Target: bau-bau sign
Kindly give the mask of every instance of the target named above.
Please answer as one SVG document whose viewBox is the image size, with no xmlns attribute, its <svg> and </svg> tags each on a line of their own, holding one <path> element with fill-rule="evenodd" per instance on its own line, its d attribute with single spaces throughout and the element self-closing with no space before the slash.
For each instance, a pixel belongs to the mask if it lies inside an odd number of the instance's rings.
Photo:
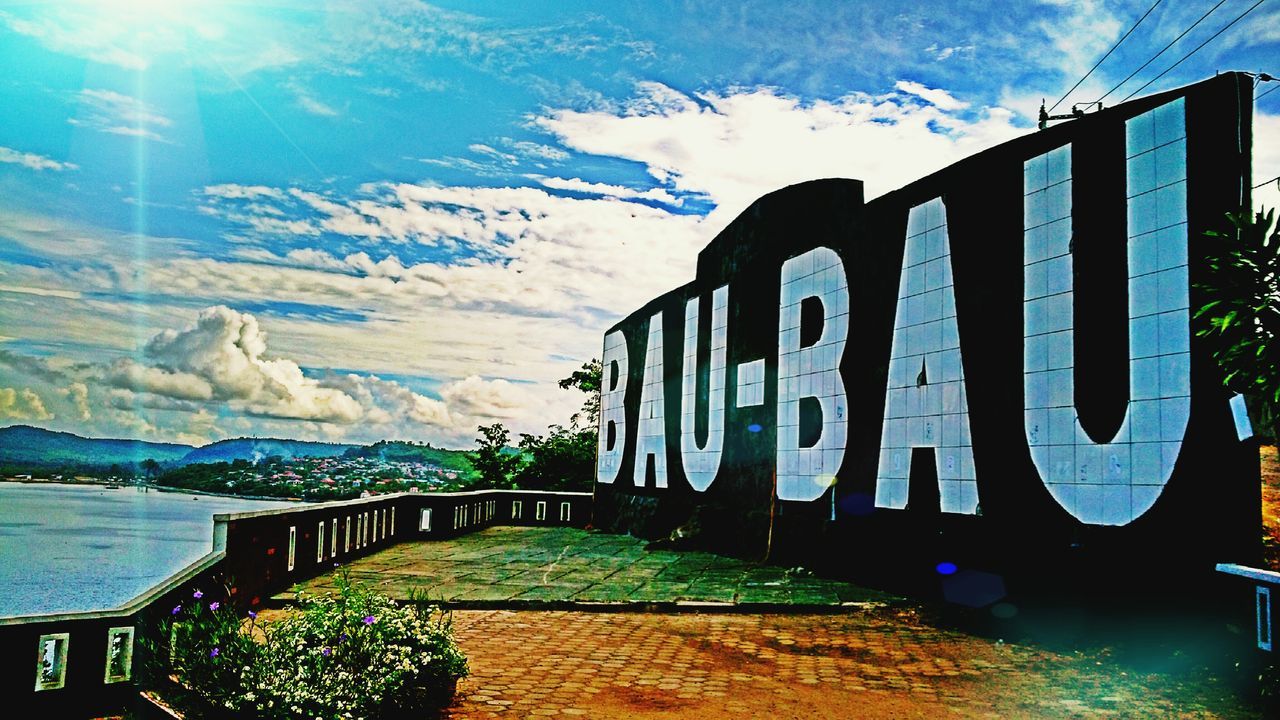
<svg viewBox="0 0 1280 720">
<path fill-rule="evenodd" d="M 616 525 L 627 525 L 627 498 L 740 514 L 756 504 L 823 508 L 814 518 L 836 522 L 905 511 L 1017 521 L 1053 528 L 1148 525 L 1165 535 L 1193 520 L 1199 528 L 1227 527 L 1258 516 L 1256 451 L 1240 441 L 1243 412 L 1234 414 L 1210 354 L 1192 328 L 1207 229 L 1221 227 L 1224 214 L 1248 203 L 1251 110 L 1248 77 L 1233 74 L 1103 111 L 993 148 L 864 205 L 857 180 L 827 180 L 790 187 L 760 199 L 700 253 L 696 281 L 659 297 L 605 333 L 597 494 Z M 1217 542 L 1224 551 L 1242 536 L 1233 529 Z"/>
</svg>

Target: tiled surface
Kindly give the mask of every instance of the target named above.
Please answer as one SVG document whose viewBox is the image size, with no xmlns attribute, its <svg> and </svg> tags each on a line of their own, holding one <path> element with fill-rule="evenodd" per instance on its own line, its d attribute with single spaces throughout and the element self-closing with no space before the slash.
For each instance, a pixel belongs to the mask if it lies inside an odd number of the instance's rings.
<svg viewBox="0 0 1280 720">
<path fill-rule="evenodd" d="M 710 340 L 710 353 L 707 436 L 703 445 L 699 446 L 695 432 L 697 360 L 699 313 L 700 298 L 696 296 L 687 301 L 684 322 L 684 348 L 682 382 L 681 453 L 682 466 L 690 485 L 697 491 L 705 490 L 713 481 L 720 465 L 723 437 L 726 373 L 728 298 L 728 285 L 716 289 L 712 295 L 712 314 Z"/>
<path fill-rule="evenodd" d="M 849 327 L 849 296 L 846 276 L 839 256 L 830 248 L 817 248 L 783 263 L 781 273 L 778 383 L 777 472 L 777 497 L 783 500 L 809 501 L 819 498 L 832 483 L 843 460 L 848 432 L 845 389 L 839 371 Z M 799 448 L 800 400 L 807 397 L 817 398 L 821 407 L 822 417 L 821 435 L 813 447 Z M 808 297 L 818 297 L 823 307 L 823 324 L 821 336 L 812 346 L 801 348 L 801 304 Z"/>
<path fill-rule="evenodd" d="M 618 330 L 606 335 L 602 358 L 603 369 L 598 454 L 597 479 L 603 483 L 613 483 L 619 471 L 625 442 L 625 411 L 624 400 L 628 368 L 628 356 L 624 334 Z M 609 425 L 614 427 L 614 445 L 609 447 Z"/>
<path fill-rule="evenodd" d="M 1172 472 L 1190 413 L 1189 292 L 1187 265 L 1186 165 L 1184 106 L 1181 98 L 1136 117 L 1127 122 L 1129 354 L 1130 403 L 1118 434 L 1104 443 L 1094 442 L 1078 423 L 1075 406 L 1072 254 L 1070 250 L 1072 205 L 1070 144 L 1028 161 L 1024 165 L 1025 216 L 1024 375 L 1026 433 L 1040 477 L 1061 506 L 1086 524 L 1126 525 L 1152 506 Z"/>
<path fill-rule="evenodd" d="M 663 326 L 662 311 L 654 314 L 649 322 L 637 434 L 637 440 L 633 470 L 633 481 L 636 486 L 644 487 L 648 465 L 653 464 L 656 487 L 667 487 L 667 482 L 664 397 Z"/>
<path fill-rule="evenodd" d="M 935 458 L 942 512 L 973 514 L 977 510 L 978 496 L 954 296 L 945 207 L 940 197 L 910 209 L 897 305 L 875 500 L 876 507 L 901 509 L 907 505 L 912 447 L 936 447 Z"/>
<path fill-rule="evenodd" d="M 478 611 L 457 611 L 453 617 L 460 645 L 469 658 L 472 675 L 460 683 L 457 697 L 445 715 L 454 720 L 481 718 L 593 717 L 598 718 L 841 718 L 1253 718 L 1249 709 L 1225 696 L 1212 677 L 1175 678 L 1156 673 L 1134 672 L 1101 654 L 1062 653 L 935 629 L 907 613 L 860 613 L 829 615 L 728 615 Z"/>
<path fill-rule="evenodd" d="M 464 605 L 489 603 L 517 607 L 524 603 L 567 602 L 660 603 L 695 602 L 746 605 L 840 605 L 844 603 L 886 602 L 893 597 L 845 583 L 789 573 L 785 569 L 699 552 L 645 551 L 644 542 L 632 537 L 564 528 L 496 527 L 450 540 L 399 544 L 345 566 L 352 578 L 369 583 L 396 598 L 407 598 L 411 591 L 425 592 L 430 598 Z M 323 576 L 295 586 L 294 590 L 276 597 L 281 600 L 292 600 L 294 591 L 321 592 L 332 588 L 332 577 Z"/>
</svg>

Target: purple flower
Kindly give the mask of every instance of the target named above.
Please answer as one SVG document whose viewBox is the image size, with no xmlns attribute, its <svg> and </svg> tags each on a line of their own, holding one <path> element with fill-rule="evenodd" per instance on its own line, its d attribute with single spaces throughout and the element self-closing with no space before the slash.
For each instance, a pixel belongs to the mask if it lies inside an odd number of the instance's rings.
<svg viewBox="0 0 1280 720">
<path fill-rule="evenodd" d="M 325 646 L 322 650 L 322 655 L 327 656 L 325 657 L 330 656 L 332 652 L 330 648 Z"/>
<path fill-rule="evenodd" d="M 342 633 L 340 636 L 339 641 L 345 641 L 349 639 L 349 635 L 346 633 Z"/>
<path fill-rule="evenodd" d="M 175 615 L 179 614 L 182 608 L 183 607 L 179 604 L 180 605 L 175 606 L 171 612 L 171 615 Z"/>
<path fill-rule="evenodd" d="M 219 648 L 215 646 L 210 652 L 210 657 L 215 658 L 219 656 L 220 652 Z"/>
<path fill-rule="evenodd" d="M 199 589 L 195 590 L 193 594 L 193 598 L 198 599 L 203 598 L 203 594 Z"/>
<path fill-rule="evenodd" d="M 248 617 L 252 619 L 256 619 L 257 615 L 257 613 L 251 610 L 249 611 L 248 612 Z"/>
<path fill-rule="evenodd" d="M 210 610 L 212 611 L 216 611 L 220 607 L 220 603 L 215 601 L 210 604 Z"/>
<path fill-rule="evenodd" d="M 363 621 L 365 625 L 372 625 L 376 620 L 375 616 L 370 615 L 365 617 Z"/>
</svg>

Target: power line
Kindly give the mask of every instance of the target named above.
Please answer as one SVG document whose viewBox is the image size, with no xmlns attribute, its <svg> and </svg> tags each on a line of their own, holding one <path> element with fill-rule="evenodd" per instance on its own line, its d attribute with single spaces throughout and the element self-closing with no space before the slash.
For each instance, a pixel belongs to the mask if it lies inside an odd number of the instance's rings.
<svg viewBox="0 0 1280 720">
<path fill-rule="evenodd" d="M 1275 91 L 1275 90 L 1280 89 L 1280 85 L 1275 86 L 1270 89 L 1260 94 L 1255 97 L 1255 104 L 1259 100 Z"/>
<path fill-rule="evenodd" d="M 1258 0 L 1257 2 L 1222 28 L 1157 76 L 1153 78 L 1137 90 L 1125 97 L 1121 102 L 1126 101 L 1136 95 L 1189 58 L 1240 20 L 1246 16 L 1263 3 L 1266 0 Z"/>
<path fill-rule="evenodd" d="M 1277 181 L 1280 181 L 1280 176 L 1278 176 L 1254 186 L 1250 189 L 1257 189 L 1270 184 Z"/>
<path fill-rule="evenodd" d="M 1122 86 L 1152 63 L 1206 19 L 1217 9 L 1227 1 L 1225 0 L 1219 0 L 1218 3 L 1161 50 L 1150 58 L 1140 67 L 1131 73 L 1123 80 L 1096 101 L 1099 103 Z"/>
<path fill-rule="evenodd" d="M 1150 14 L 1163 0 L 1157 0 L 1144 14 L 1107 52 L 1071 89 L 1050 108 L 1048 112 L 1052 113 L 1055 108 L 1060 104 L 1086 80 L 1124 41 Z"/>
</svg>

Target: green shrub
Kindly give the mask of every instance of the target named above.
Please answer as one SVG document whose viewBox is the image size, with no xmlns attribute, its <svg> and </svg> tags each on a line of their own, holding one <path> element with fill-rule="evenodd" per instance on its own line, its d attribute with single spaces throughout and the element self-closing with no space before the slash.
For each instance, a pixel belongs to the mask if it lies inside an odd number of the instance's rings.
<svg viewBox="0 0 1280 720">
<path fill-rule="evenodd" d="M 426 713 L 448 701 L 457 679 L 467 674 L 467 662 L 454 640 L 449 619 L 436 608 L 418 600 L 399 606 L 387 597 L 350 582 L 346 574 L 338 574 L 336 593 L 319 596 L 299 596 L 299 610 L 269 624 L 258 623 L 255 614 L 243 619 L 231 611 L 195 597 L 161 623 L 161 645 L 151 654 L 162 663 L 162 674 L 170 674 L 207 709 L 239 717 L 262 718 L 378 719 Z"/>
</svg>

